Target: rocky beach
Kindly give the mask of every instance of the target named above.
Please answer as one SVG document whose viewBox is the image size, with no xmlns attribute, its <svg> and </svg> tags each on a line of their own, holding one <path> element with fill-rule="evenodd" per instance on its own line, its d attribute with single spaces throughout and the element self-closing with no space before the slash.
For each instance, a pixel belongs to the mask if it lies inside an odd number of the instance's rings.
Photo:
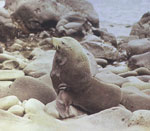
<svg viewBox="0 0 150 131">
<path fill-rule="evenodd" d="M 64 131 L 132 131 L 150 131 L 150 14 L 149 10 L 150 4 L 149 0 L 87 0 L 6 0 L 0 2 L 0 131 Z"/>
</svg>

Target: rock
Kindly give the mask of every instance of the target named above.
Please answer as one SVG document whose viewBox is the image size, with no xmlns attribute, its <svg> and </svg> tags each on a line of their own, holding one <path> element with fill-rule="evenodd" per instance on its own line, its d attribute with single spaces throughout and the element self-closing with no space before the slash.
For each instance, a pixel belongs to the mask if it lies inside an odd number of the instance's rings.
<svg viewBox="0 0 150 131">
<path fill-rule="evenodd" d="M 150 83 L 144 82 L 137 80 L 139 81 L 127 82 L 122 85 L 122 88 L 131 87 L 135 87 L 141 90 L 150 89 Z"/>
<path fill-rule="evenodd" d="M 95 114 L 88 116 L 85 117 L 78 120 L 79 122 L 80 120 L 80 123 L 84 121 L 94 124 L 92 125 L 99 128 L 97 130 L 102 128 L 99 127 L 104 127 L 101 129 L 103 130 L 109 131 L 113 129 L 114 131 L 120 129 L 118 130 L 122 129 L 126 129 L 128 126 L 128 120 L 131 118 L 132 114 L 130 111 L 124 108 L 120 107 L 113 107 L 109 109 L 107 109 L 105 110 Z"/>
<path fill-rule="evenodd" d="M 96 58 L 96 61 L 98 65 L 105 67 L 108 63 L 108 61 L 104 59 L 100 58 Z"/>
<path fill-rule="evenodd" d="M 18 105 L 15 105 L 11 107 L 8 109 L 8 112 L 12 113 L 18 116 L 21 116 L 21 118 L 24 114 L 24 108 L 22 106 Z"/>
<path fill-rule="evenodd" d="M 14 8 L 12 9 L 15 9 L 13 15 L 12 14 L 13 19 L 18 22 L 19 20 L 19 23 L 24 29 L 29 31 L 31 32 L 35 32 L 43 30 L 46 30 L 52 27 L 55 27 L 58 22 L 64 15 L 65 14 L 67 14 L 71 12 L 78 12 L 82 14 L 84 18 L 85 18 L 94 26 L 98 27 L 99 25 L 99 20 L 98 15 L 95 11 L 92 5 L 88 2 L 84 0 L 79 0 L 77 3 L 75 0 L 67 1 L 69 0 L 60 1 L 62 0 L 55 1 L 57 0 L 50 1 L 52 0 L 45 0 L 44 2 L 41 0 L 40 1 L 36 0 L 27 0 L 21 1 L 15 0 L 14 5 L 13 2 L 11 6 L 9 5 L 11 4 L 7 4 L 7 8 L 15 7 L 15 3 L 16 5 L 16 9 Z M 26 12 L 26 14 L 23 13 Z"/>
<path fill-rule="evenodd" d="M 146 38 L 144 39 L 133 40 L 129 42 L 126 48 L 127 54 L 129 56 L 141 54 L 147 52 L 149 52 L 150 50 L 150 39 Z"/>
<path fill-rule="evenodd" d="M 138 54 L 140 55 L 135 55 L 130 58 L 128 62 L 128 66 L 133 69 L 141 67 L 144 67 L 150 70 L 150 52 L 146 52 L 148 53 Z"/>
<path fill-rule="evenodd" d="M 26 115 L 28 113 L 33 113 L 34 114 L 40 112 L 42 110 L 44 110 L 45 105 L 39 101 L 35 99 L 32 98 L 27 101 L 23 103 L 23 107 L 24 107 Z"/>
<path fill-rule="evenodd" d="M 81 42 L 82 46 L 83 46 L 88 50 L 97 58 L 101 58 L 110 60 L 114 60 L 113 61 L 118 59 L 118 52 L 116 48 L 110 45 L 98 42 L 90 41 L 83 41 Z"/>
<path fill-rule="evenodd" d="M 18 105 L 20 103 L 19 99 L 15 96 L 6 96 L 8 97 L 0 98 L 0 109 L 7 110 L 11 107 L 15 105 Z"/>
<path fill-rule="evenodd" d="M 0 86 L 1 88 L 8 87 L 14 82 L 10 81 L 0 81 Z"/>
<path fill-rule="evenodd" d="M 130 35 L 140 36 L 138 37 L 140 38 L 146 38 L 150 37 L 149 33 L 150 35 L 150 29 L 149 25 L 150 19 L 150 12 L 148 12 L 146 13 L 141 17 L 140 21 L 139 21 L 133 25 L 132 29 L 130 33 Z"/>
<path fill-rule="evenodd" d="M 17 59 L 13 56 L 3 53 L 4 54 L 0 54 L 0 61 L 1 63 L 7 60 L 15 60 Z"/>
<path fill-rule="evenodd" d="M 136 71 L 138 75 L 150 75 L 150 70 L 144 67 L 141 67 L 134 70 Z"/>
<path fill-rule="evenodd" d="M 45 104 L 46 104 L 54 100 L 55 100 L 56 96 L 55 91 L 54 93 L 53 87 L 49 87 L 45 84 L 34 78 L 28 76 L 24 76 L 26 77 L 23 77 L 16 79 L 12 85 L 11 85 L 9 89 L 9 93 L 14 95 L 18 97 L 21 101 L 31 99 L 29 98 L 34 98 L 44 103 Z M 26 93 L 23 93 L 24 92 Z"/>
<path fill-rule="evenodd" d="M 139 111 L 134 111 L 132 116 L 129 121 L 129 126 L 138 125 L 136 124 L 141 125 L 145 127 L 149 127 L 150 123 L 150 111 L 148 110 L 137 110 Z"/>
<path fill-rule="evenodd" d="M 0 41 L 3 42 L 7 42 L 14 39 L 17 35 L 18 29 L 17 29 L 15 24 L 13 22 L 11 18 L 10 14 L 6 9 L 2 8 L 0 10 Z M 8 46 L 7 44 L 6 46 Z"/>
<path fill-rule="evenodd" d="M 83 41 L 92 41 L 99 42 L 103 42 L 103 40 L 101 39 L 99 39 L 101 38 L 93 34 L 87 34 L 83 39 Z"/>
<path fill-rule="evenodd" d="M 47 104 L 45 108 L 44 109 L 47 113 L 55 118 L 60 119 L 60 117 L 58 111 L 56 109 L 56 101 L 54 101 L 52 102 Z M 70 115 L 73 117 L 78 117 L 82 115 L 87 115 L 85 113 L 79 110 L 72 106 L 70 108 Z"/>
<path fill-rule="evenodd" d="M 88 23 L 85 17 L 80 13 L 68 13 L 66 16 L 62 17 L 60 21 L 57 24 L 56 28 L 59 33 L 60 34 L 65 36 L 69 36 L 76 37 L 79 39 L 80 37 L 80 39 L 86 35 L 88 33 L 86 32 L 91 32 L 91 27 L 92 27 L 90 23 Z"/>
<path fill-rule="evenodd" d="M 23 46 L 19 44 L 15 43 L 10 47 L 11 52 L 12 51 L 21 51 L 23 48 Z"/>
<path fill-rule="evenodd" d="M 23 71 L 15 70 L 0 70 L 0 80 L 6 80 L 4 81 L 15 80 L 16 79 L 24 76 L 24 72 Z"/>
<path fill-rule="evenodd" d="M 137 76 L 137 78 L 145 82 L 149 82 L 150 80 L 150 75 L 143 75 L 141 76 Z"/>
<path fill-rule="evenodd" d="M 115 66 L 111 65 L 108 65 L 104 68 L 108 70 L 109 70 L 114 73 L 117 74 L 124 73 L 130 70 L 127 66 L 128 65 L 119 65 Z"/>
<path fill-rule="evenodd" d="M 37 56 L 35 60 L 34 60 L 25 67 L 24 70 L 25 74 L 30 75 L 28 76 L 36 77 L 36 78 L 46 74 L 50 74 L 50 72 L 52 68 L 53 56 L 54 58 L 55 51 L 54 51 L 48 50 L 50 51 L 45 51 L 40 53 L 39 51 L 39 53 L 42 55 Z"/>
<path fill-rule="evenodd" d="M 3 67 L 4 70 L 8 70 L 17 69 L 19 67 L 19 63 L 17 61 L 13 60 L 8 60 L 2 63 Z"/>
<path fill-rule="evenodd" d="M 102 29 L 98 29 L 98 27 L 96 30 L 96 27 L 93 31 L 95 35 L 100 36 L 102 40 L 103 39 L 106 43 L 107 42 L 111 43 L 114 47 L 117 47 L 117 42 L 116 37 L 112 34 L 107 32 L 107 29 L 106 31 Z"/>
<path fill-rule="evenodd" d="M 128 72 L 120 73 L 119 76 L 123 77 L 136 76 L 139 74 L 135 71 L 126 71 Z"/>
<path fill-rule="evenodd" d="M 100 73 L 97 73 L 95 77 L 99 79 L 101 81 L 103 81 L 107 83 L 115 84 L 119 86 L 120 86 L 124 83 L 128 81 L 127 79 L 122 77 L 115 74 L 110 71 L 106 70 L 103 70 L 105 71 L 101 71 Z"/>
<path fill-rule="evenodd" d="M 130 90 L 130 87 L 133 87 L 131 86 L 128 88 L 121 88 L 122 92 L 122 97 L 121 104 L 125 106 L 128 110 L 133 111 L 135 111 L 141 109 L 148 110 L 150 109 L 150 105 L 148 104 L 150 101 L 150 96 L 149 96 L 137 89 L 135 90 Z"/>
</svg>

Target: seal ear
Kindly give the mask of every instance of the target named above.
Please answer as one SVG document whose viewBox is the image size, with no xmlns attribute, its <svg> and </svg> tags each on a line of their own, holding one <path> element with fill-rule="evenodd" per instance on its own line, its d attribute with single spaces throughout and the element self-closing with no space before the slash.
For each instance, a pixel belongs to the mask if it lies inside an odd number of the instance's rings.
<svg viewBox="0 0 150 131">
<path fill-rule="evenodd" d="M 67 57 L 63 57 L 65 58 L 62 58 L 60 63 L 58 64 L 62 66 L 63 65 L 67 62 Z"/>
</svg>

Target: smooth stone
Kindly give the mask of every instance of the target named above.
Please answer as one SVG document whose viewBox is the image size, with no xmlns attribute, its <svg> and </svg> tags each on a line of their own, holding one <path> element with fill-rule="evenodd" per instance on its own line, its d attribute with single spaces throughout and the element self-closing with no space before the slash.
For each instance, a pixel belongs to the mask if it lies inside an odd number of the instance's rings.
<svg viewBox="0 0 150 131">
<path fill-rule="evenodd" d="M 130 86 L 132 87 L 125 88 L 121 88 L 122 94 L 122 99 L 120 103 L 121 104 L 127 108 L 129 110 L 133 112 L 134 111 L 142 109 L 146 110 L 150 110 L 150 103 L 149 105 L 150 101 L 150 96 L 148 95 L 147 95 L 138 89 L 134 87 Z"/>
<path fill-rule="evenodd" d="M 128 82 L 123 84 L 122 87 L 122 88 L 129 87 L 135 87 L 141 90 L 150 89 L 150 83 L 143 82 L 139 81 L 141 82 L 137 81 L 139 82 Z"/>
<path fill-rule="evenodd" d="M 137 76 L 137 78 L 145 82 L 149 82 L 150 80 L 150 75 L 140 75 L 142 76 Z"/>
<path fill-rule="evenodd" d="M 100 58 L 96 58 L 96 60 L 97 64 L 102 66 L 105 67 L 108 63 L 108 61 L 104 59 Z"/>
<path fill-rule="evenodd" d="M 99 73 L 97 73 L 95 77 L 104 82 L 118 85 L 119 86 L 120 86 L 124 83 L 129 81 L 127 79 L 115 74 L 108 70 L 103 70 Z"/>
<path fill-rule="evenodd" d="M 148 110 L 136 110 L 138 111 L 134 111 L 132 116 L 129 121 L 129 126 L 134 125 L 138 125 L 136 124 L 141 125 L 145 127 L 150 127 L 150 111 Z"/>
<path fill-rule="evenodd" d="M 18 105 L 20 103 L 19 99 L 15 96 L 9 96 L 1 98 L 0 99 L 0 109 L 7 110 L 11 107 L 15 105 Z"/>
<path fill-rule="evenodd" d="M 144 89 L 146 90 L 142 90 L 142 92 L 150 96 L 150 89 Z"/>
<path fill-rule="evenodd" d="M 124 73 L 130 70 L 127 66 L 128 65 L 115 66 L 109 65 L 104 68 L 107 69 L 116 74 Z"/>
<path fill-rule="evenodd" d="M 23 116 L 24 114 L 24 108 L 22 106 L 18 105 L 15 105 L 13 106 L 8 109 L 8 112 L 12 113 L 18 116 Z"/>
<path fill-rule="evenodd" d="M 42 110 L 43 112 L 45 105 L 44 104 L 36 99 L 30 98 L 32 99 L 30 99 L 27 101 L 23 102 L 23 106 L 25 110 L 26 115 L 28 113 L 34 113 L 32 114 L 40 112 Z"/>
<path fill-rule="evenodd" d="M 23 47 L 23 46 L 17 43 L 14 43 L 10 48 L 11 51 L 21 51 Z"/>
<path fill-rule="evenodd" d="M 0 80 L 6 80 L 4 81 L 15 80 L 16 79 L 24 76 L 24 72 L 19 70 L 0 70 Z"/>
<path fill-rule="evenodd" d="M 4 54 L 0 54 L 0 62 L 3 62 L 7 60 L 15 60 L 17 59 L 13 56 L 3 53 Z"/>
<path fill-rule="evenodd" d="M 54 117 L 55 118 L 60 119 L 59 113 L 58 112 L 56 108 L 56 101 L 54 101 L 52 102 L 47 104 L 44 109 L 49 115 Z M 70 108 L 69 112 L 70 110 L 70 115 L 72 118 L 77 117 L 84 115 L 86 115 L 86 113 L 79 110 L 72 106 L 70 106 L 69 110 Z"/>
<path fill-rule="evenodd" d="M 0 81 L 0 87 L 8 87 L 14 82 L 11 81 Z"/>
<path fill-rule="evenodd" d="M 135 71 L 139 74 L 137 75 L 150 75 L 150 70 L 144 67 L 141 67 L 134 70 Z"/>
<path fill-rule="evenodd" d="M 10 70 L 15 69 L 19 67 L 19 63 L 17 61 L 13 60 L 9 60 L 5 61 L 2 63 L 3 67 L 3 69 L 8 70 Z"/>
<path fill-rule="evenodd" d="M 10 87 L 8 91 L 9 93 L 14 95 L 18 97 L 21 101 L 27 100 L 31 98 L 34 98 L 40 101 L 45 104 L 46 104 L 54 100 L 55 100 L 56 96 L 56 94 L 53 88 L 53 87 L 48 86 L 42 82 L 37 79 L 36 79 L 32 77 L 27 76 L 23 77 L 16 79 Z"/>
<path fill-rule="evenodd" d="M 139 74 L 135 71 L 126 71 L 128 72 L 120 73 L 119 76 L 123 77 L 136 76 Z"/>
</svg>

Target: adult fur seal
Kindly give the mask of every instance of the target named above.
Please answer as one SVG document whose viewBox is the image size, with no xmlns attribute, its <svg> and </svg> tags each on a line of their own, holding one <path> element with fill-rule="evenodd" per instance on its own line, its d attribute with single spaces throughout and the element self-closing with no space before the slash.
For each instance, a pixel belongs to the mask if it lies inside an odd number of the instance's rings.
<svg viewBox="0 0 150 131">
<path fill-rule="evenodd" d="M 53 46 L 56 51 L 55 58 L 54 56 L 53 68 L 51 72 L 51 76 L 54 88 L 58 94 L 57 101 L 57 108 L 62 118 L 69 117 L 69 105 L 73 105 L 91 114 L 91 113 L 95 113 L 100 111 L 111 107 L 116 106 L 120 103 L 121 99 L 121 91 L 119 87 L 115 85 L 109 84 L 104 83 L 98 80 L 94 77 L 93 77 L 91 72 L 88 58 L 79 42 L 74 39 L 70 37 L 66 37 L 58 38 L 53 37 L 51 40 L 51 46 Z"/>
</svg>

